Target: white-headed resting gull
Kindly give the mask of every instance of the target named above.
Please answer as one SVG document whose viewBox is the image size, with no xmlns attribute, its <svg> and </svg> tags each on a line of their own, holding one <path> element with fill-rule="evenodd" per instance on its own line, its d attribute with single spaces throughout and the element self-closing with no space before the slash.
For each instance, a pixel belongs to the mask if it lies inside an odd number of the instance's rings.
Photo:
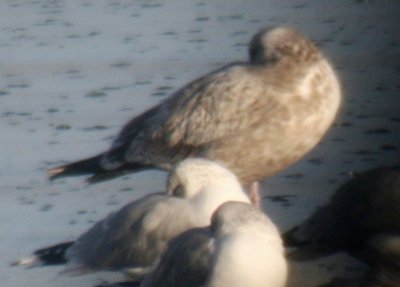
<svg viewBox="0 0 400 287">
<path fill-rule="evenodd" d="M 400 166 L 396 167 L 381 167 L 358 174 L 352 179 L 339 188 L 328 203 L 319 209 L 308 219 L 302 224 L 287 232 L 284 236 L 286 243 L 289 247 L 298 247 L 289 255 L 290 259 L 299 261 L 313 259 L 340 251 L 344 251 L 368 264 L 371 268 L 362 282 L 351 283 L 347 286 L 378 287 L 400 287 Z M 325 286 L 346 286 L 340 279 L 336 282 Z"/>
<path fill-rule="evenodd" d="M 141 283 L 140 287 L 228 287 L 281 287 L 285 286 L 288 271 L 281 239 L 278 230 L 269 218 L 257 208 L 247 203 L 231 201 L 223 204 L 213 214 L 210 227 L 192 229 L 180 235 L 170 242 L 169 246 L 155 269 L 147 275 Z M 117 284 L 108 286 L 122 286 Z"/>
<path fill-rule="evenodd" d="M 234 174 L 219 164 L 203 159 L 186 159 L 177 165 L 168 178 L 168 188 L 165 194 L 156 193 L 145 196 L 125 206 L 98 222 L 73 243 L 66 243 L 66 260 L 68 264 L 65 272 L 74 274 L 99 270 L 123 270 L 136 279 L 139 279 L 152 268 L 166 248 L 169 241 L 179 234 L 193 227 L 201 227 L 209 225 L 212 214 L 222 203 L 233 200 L 249 203 L 250 201 Z M 62 253 L 63 244 L 49 249 L 40 250 L 36 255 L 45 259 Z"/>
<path fill-rule="evenodd" d="M 242 184 L 247 187 L 251 183 L 275 174 L 298 160 L 318 143 L 330 127 L 337 113 L 341 100 L 341 89 L 337 78 L 331 66 L 313 42 L 291 28 L 279 27 L 262 29 L 252 37 L 248 47 L 249 61 L 230 64 L 197 79 L 178 90 L 161 103 L 130 120 L 122 129 L 112 144 L 109 150 L 89 158 L 49 169 L 49 174 L 52 179 L 64 176 L 81 175 L 86 174 L 91 175 L 89 182 L 108 179 L 120 175 L 152 168 L 169 170 L 178 162 L 188 157 L 201 157 L 222 162 L 237 175 Z"/>
</svg>

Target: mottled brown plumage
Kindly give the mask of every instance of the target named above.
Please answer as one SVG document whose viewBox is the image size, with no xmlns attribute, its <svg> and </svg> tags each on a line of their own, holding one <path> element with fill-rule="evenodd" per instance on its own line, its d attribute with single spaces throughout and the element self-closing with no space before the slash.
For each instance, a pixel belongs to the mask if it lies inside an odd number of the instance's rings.
<svg viewBox="0 0 400 287">
<path fill-rule="evenodd" d="M 157 168 L 169 170 L 176 162 L 191 156 L 201 157 L 221 161 L 236 174 L 244 184 L 270 176 L 282 170 L 299 159 L 316 145 L 332 124 L 340 103 L 341 93 L 338 81 L 330 65 L 312 42 L 291 28 L 280 27 L 272 29 L 264 29 L 254 35 L 249 45 L 249 62 L 231 64 L 195 80 L 179 90 L 163 102 L 128 122 L 119 134 L 109 151 L 85 160 L 49 170 L 51 178 L 85 173 L 94 175 L 93 180 L 110 177 L 147 168 Z"/>
</svg>

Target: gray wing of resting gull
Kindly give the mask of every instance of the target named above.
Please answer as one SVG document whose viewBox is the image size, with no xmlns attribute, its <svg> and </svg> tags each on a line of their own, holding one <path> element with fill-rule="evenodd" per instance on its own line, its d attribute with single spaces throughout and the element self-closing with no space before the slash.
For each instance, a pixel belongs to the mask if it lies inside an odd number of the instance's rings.
<svg viewBox="0 0 400 287">
<path fill-rule="evenodd" d="M 197 228 L 187 231 L 171 241 L 165 254 L 156 268 L 155 271 L 145 278 L 140 286 L 159 286 L 170 287 L 200 286 L 204 285 L 206 279 L 209 275 L 210 271 L 211 257 L 211 253 L 213 250 L 213 238 L 209 228 Z"/>
<path fill-rule="evenodd" d="M 187 157 L 200 157 L 221 161 L 238 176 L 241 182 L 246 185 L 250 183 L 277 173 L 298 160 L 318 143 L 330 127 L 337 113 L 341 99 L 341 89 L 337 78 L 331 66 L 313 42 L 291 28 L 278 27 L 270 29 L 266 28 L 256 33 L 250 41 L 248 50 L 249 58 L 248 62 L 233 63 L 201 77 L 184 86 L 158 105 L 135 117 L 124 126 L 112 144 L 109 150 L 89 158 L 50 169 L 49 174 L 52 179 L 64 176 L 87 174 L 93 176 L 88 180 L 93 182 L 110 178 L 124 174 L 150 168 L 170 170 L 174 164 Z"/>
<path fill-rule="evenodd" d="M 141 283 L 136 281 L 126 281 L 114 283 L 104 283 L 95 287 L 120 287 L 127 286 L 131 287 L 148 286 L 161 286 L 165 287 L 174 286 L 172 287 L 202 286 L 209 275 L 209 271 L 211 260 L 211 252 L 213 249 L 213 241 L 212 234 L 209 228 L 194 228 L 184 232 L 175 238 L 171 240 L 166 251 L 156 269 L 151 275 L 146 277 Z M 176 280 L 183 277 L 183 280 Z M 192 275 L 186 276 L 188 274 Z"/>
<path fill-rule="evenodd" d="M 244 202 L 226 202 L 218 208 L 213 215 L 210 228 L 192 229 L 174 239 L 171 243 L 155 269 L 145 277 L 140 286 L 145 287 L 182 287 L 186 286 L 197 287 L 203 286 L 208 287 L 226 286 L 235 287 L 243 286 L 254 287 L 285 287 L 287 276 L 287 266 L 284 256 L 284 251 L 278 231 L 273 223 L 260 210 Z"/>
<path fill-rule="evenodd" d="M 191 228 L 209 226 L 211 215 L 222 203 L 233 200 L 249 203 L 249 198 L 243 190 L 236 176 L 220 164 L 203 159 L 186 159 L 178 164 L 173 170 L 168 179 L 168 185 L 166 194 L 151 194 L 143 197 L 123 207 L 97 223 L 74 242 L 66 252 L 66 259 L 68 263 L 65 273 L 73 274 L 99 270 L 123 270 L 134 278 L 140 278 L 150 270 L 165 250 L 169 241 L 179 234 Z"/>
<path fill-rule="evenodd" d="M 319 209 L 302 224 L 288 231 L 284 236 L 286 246 L 297 247 L 288 258 L 295 260 L 308 260 L 342 251 L 346 251 L 351 255 L 372 265 L 377 262 L 377 258 L 371 250 L 368 243 L 375 237 L 384 234 L 400 234 L 400 167 L 381 167 L 358 174 L 352 179 L 339 188 L 327 204 Z"/>
<path fill-rule="evenodd" d="M 134 277 L 141 276 L 149 271 L 165 249 L 169 240 L 178 234 L 197 224 L 192 220 L 190 207 L 182 200 L 159 194 L 151 194 L 131 203 L 99 222 L 78 238 L 67 252 L 68 263 L 66 272 L 74 274 L 87 271 L 104 270 L 123 270 Z"/>
</svg>

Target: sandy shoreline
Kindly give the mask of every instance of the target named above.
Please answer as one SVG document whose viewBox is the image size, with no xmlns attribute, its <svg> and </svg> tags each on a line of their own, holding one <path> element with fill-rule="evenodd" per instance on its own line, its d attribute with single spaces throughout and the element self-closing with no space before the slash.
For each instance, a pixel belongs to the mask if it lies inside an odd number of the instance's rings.
<svg viewBox="0 0 400 287">
<path fill-rule="evenodd" d="M 120 274 L 100 273 L 78 277 L 57 276 L 62 267 L 27 269 L 8 266 L 13 261 L 39 247 L 73 238 L 111 211 L 142 194 L 163 189 L 165 180 L 164 172 L 146 172 L 92 186 L 86 186 L 81 178 L 61 180 L 49 184 L 44 170 L 62 161 L 76 159 L 93 154 L 108 147 L 112 137 L 128 119 L 156 103 L 188 81 L 223 64 L 247 58 L 246 46 L 251 35 L 262 26 L 284 24 L 294 26 L 317 42 L 336 68 L 343 83 L 345 100 L 335 125 L 320 145 L 302 160 L 281 174 L 264 181 L 263 185 L 265 209 L 283 231 L 301 222 L 343 182 L 348 179 L 347 171 L 359 171 L 378 166 L 398 163 L 400 143 L 400 76 L 399 2 L 395 0 L 373 1 L 305 1 L 238 1 L 121 1 L 42 1 L 0 2 L 0 66 L 1 139 L 0 144 L 3 164 L 0 170 L 1 187 L 0 224 L 0 279 L 3 287 L 22 286 L 90 286 L 101 281 L 122 278 Z M 292 266 L 291 286 L 317 286 L 336 274 L 356 276 L 361 265 L 342 254 L 317 261 Z"/>
</svg>

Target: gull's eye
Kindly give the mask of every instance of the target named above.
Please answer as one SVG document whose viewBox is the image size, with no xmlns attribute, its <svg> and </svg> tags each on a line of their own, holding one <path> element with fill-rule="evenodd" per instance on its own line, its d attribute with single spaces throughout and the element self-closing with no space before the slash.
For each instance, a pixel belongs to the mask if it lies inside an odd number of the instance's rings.
<svg viewBox="0 0 400 287">
<path fill-rule="evenodd" d="M 184 190 L 182 185 L 178 185 L 173 189 L 172 194 L 172 196 L 176 197 L 180 197 L 183 198 L 185 194 L 184 195 Z"/>
</svg>

